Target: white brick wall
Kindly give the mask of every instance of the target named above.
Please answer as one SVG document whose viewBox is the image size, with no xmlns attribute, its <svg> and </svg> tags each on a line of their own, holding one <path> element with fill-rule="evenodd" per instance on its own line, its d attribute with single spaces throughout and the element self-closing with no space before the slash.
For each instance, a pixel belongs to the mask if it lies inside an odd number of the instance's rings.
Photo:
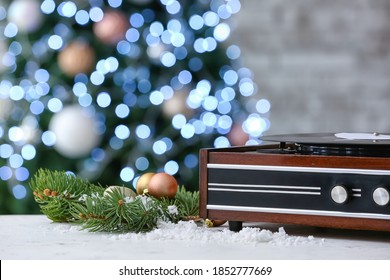
<svg viewBox="0 0 390 280">
<path fill-rule="evenodd" d="M 306 132 L 349 131 L 369 131 L 390 132 L 390 0 L 241 0 L 242 7 L 240 13 L 236 15 L 237 25 L 231 41 L 239 43 L 242 51 L 244 65 L 254 71 L 254 78 L 258 85 L 258 97 L 270 99 L 272 105 L 270 117 L 272 129 L 266 134 Z"/>
</svg>

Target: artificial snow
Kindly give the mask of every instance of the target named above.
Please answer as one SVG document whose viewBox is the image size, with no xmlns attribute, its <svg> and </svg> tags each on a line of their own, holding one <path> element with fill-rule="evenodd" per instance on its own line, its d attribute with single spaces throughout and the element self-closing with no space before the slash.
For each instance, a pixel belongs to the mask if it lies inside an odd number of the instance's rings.
<svg viewBox="0 0 390 280">
<path fill-rule="evenodd" d="M 103 238 L 113 240 L 128 240 L 151 241 L 164 241 L 168 240 L 175 241 L 183 241 L 203 243 L 224 244 L 232 244 L 236 243 L 257 245 L 255 244 L 266 243 L 278 246 L 316 245 L 322 245 L 325 239 L 318 239 L 311 236 L 289 236 L 281 226 L 275 233 L 270 230 L 254 227 L 244 227 L 240 232 L 234 232 L 225 227 L 208 228 L 197 224 L 193 221 L 180 221 L 176 224 L 174 223 L 161 221 L 156 229 L 146 233 L 99 233 Z M 55 224 L 53 231 L 63 234 L 68 232 L 83 231 L 79 225 L 66 224 Z"/>
<path fill-rule="evenodd" d="M 110 234 L 108 238 L 115 240 L 123 240 L 123 239 L 147 241 L 152 240 L 159 241 L 169 240 L 221 244 L 230 244 L 234 243 L 247 244 L 269 243 L 274 245 L 285 246 L 312 244 L 322 245 L 324 241 L 323 239 L 317 239 L 312 236 L 305 237 L 299 236 L 289 236 L 282 227 L 276 232 L 255 227 L 244 227 L 240 232 L 233 232 L 226 228 L 209 228 L 197 225 L 194 221 L 180 221 L 176 224 L 168 222 L 160 222 L 157 228 L 149 232 L 143 233 Z"/>
</svg>

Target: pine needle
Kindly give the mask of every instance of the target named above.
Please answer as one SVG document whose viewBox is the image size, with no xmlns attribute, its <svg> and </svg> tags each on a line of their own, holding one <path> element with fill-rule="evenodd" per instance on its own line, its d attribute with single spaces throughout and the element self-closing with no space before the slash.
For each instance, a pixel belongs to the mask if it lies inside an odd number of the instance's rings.
<svg viewBox="0 0 390 280">
<path fill-rule="evenodd" d="M 30 186 L 34 193 L 35 200 L 39 203 L 42 213 L 55 222 L 75 222 L 81 224 L 82 228 L 92 232 L 146 232 L 155 229 L 160 220 L 176 223 L 181 220 L 186 220 L 190 217 L 194 217 L 198 216 L 199 210 L 199 192 L 191 192 L 186 190 L 184 186 L 180 187 L 174 199 L 163 198 L 159 199 L 146 195 L 140 195 L 133 197 L 128 197 L 118 189 L 112 189 L 112 191 L 104 193 L 104 187 L 94 185 L 78 177 L 63 172 L 46 170 L 40 169 L 31 181 Z"/>
<path fill-rule="evenodd" d="M 100 186 L 94 185 L 74 175 L 58 171 L 51 171 L 47 169 L 39 169 L 30 182 L 30 187 L 32 190 L 34 195 L 35 201 L 39 203 L 42 213 L 55 222 L 66 222 L 74 220 L 69 210 L 73 204 L 79 204 L 83 196 L 89 196 L 95 193 L 103 193 L 104 189 Z"/>
</svg>

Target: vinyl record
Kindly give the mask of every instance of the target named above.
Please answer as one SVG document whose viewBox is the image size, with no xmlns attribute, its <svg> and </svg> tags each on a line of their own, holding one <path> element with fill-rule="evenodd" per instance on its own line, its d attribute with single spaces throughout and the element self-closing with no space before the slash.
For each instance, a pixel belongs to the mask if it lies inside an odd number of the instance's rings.
<svg viewBox="0 0 390 280">
<path fill-rule="evenodd" d="M 313 144 L 336 145 L 390 145 L 390 133 L 315 133 L 311 134 L 307 133 L 308 134 L 290 134 L 276 135 L 264 136 L 260 139 L 264 141 L 279 142 L 291 143 L 306 144 Z"/>
<path fill-rule="evenodd" d="M 260 139 L 264 141 L 277 142 L 281 142 L 281 152 L 285 153 L 283 147 L 287 144 L 289 144 L 289 153 L 293 153 L 307 155 L 353 156 L 372 157 L 390 157 L 390 133 L 315 133 L 313 134 L 290 134 L 265 136 Z"/>
</svg>

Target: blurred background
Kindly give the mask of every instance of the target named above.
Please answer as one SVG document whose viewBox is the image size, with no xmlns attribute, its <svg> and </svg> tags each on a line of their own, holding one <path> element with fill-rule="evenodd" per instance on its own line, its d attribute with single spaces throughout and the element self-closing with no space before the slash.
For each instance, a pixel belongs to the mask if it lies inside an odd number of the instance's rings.
<svg viewBox="0 0 390 280">
<path fill-rule="evenodd" d="M 232 34 L 233 40 L 240 43 L 244 64 L 254 72 L 255 81 L 262 97 L 268 99 L 272 106 L 270 120 L 272 125 L 267 134 L 306 132 L 333 132 L 337 131 L 370 132 L 374 131 L 389 132 L 390 102 L 390 1 L 384 0 L 270 0 L 250 1 L 242 1 L 241 11 L 237 15 L 237 30 Z"/>
<path fill-rule="evenodd" d="M 173 175 L 189 189 L 198 189 L 198 152 L 200 148 L 261 143 L 258 139 L 263 134 L 310 132 L 388 132 L 390 74 L 390 2 L 386 0 L 244 0 L 200 0 L 192 1 L 160 0 L 89 0 L 55 1 L 22 0 L 0 2 L 0 213 L 38 213 L 27 183 L 39 167 L 69 171 L 104 185 L 133 185 L 142 173 L 164 171 Z"/>
<path fill-rule="evenodd" d="M 242 64 L 240 46 L 230 38 L 238 25 L 234 18 L 242 10 L 240 0 L 206 0 L 189 1 L 165 0 L 90 0 L 54 1 L 22 0 L 10 1 L 0 0 L 0 213 L 37 213 L 38 209 L 28 185 L 31 178 L 39 168 L 67 171 L 104 186 L 115 185 L 134 186 L 140 175 L 147 172 L 166 172 L 176 177 L 179 184 L 190 190 L 198 190 L 198 153 L 201 148 L 251 144 L 259 144 L 259 138 L 270 126 L 268 119 L 270 104 L 268 100 L 261 97 L 253 80 L 253 72 Z"/>
</svg>

